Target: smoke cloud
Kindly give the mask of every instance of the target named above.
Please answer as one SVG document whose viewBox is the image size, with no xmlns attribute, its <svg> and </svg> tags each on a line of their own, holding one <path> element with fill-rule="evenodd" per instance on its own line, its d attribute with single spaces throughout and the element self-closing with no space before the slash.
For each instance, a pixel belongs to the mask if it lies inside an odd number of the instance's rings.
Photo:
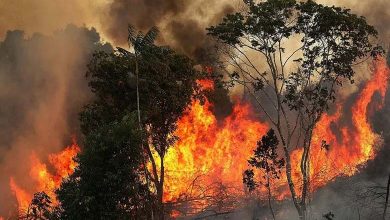
<svg viewBox="0 0 390 220">
<path fill-rule="evenodd" d="M 39 34 L 34 34 L 26 39 L 23 31 L 11 31 L 6 34 L 4 41 L 0 42 L 0 128 L 3 132 L 0 132 L 0 214 L 6 214 L 13 204 L 4 201 L 15 201 L 9 190 L 9 177 L 14 176 L 17 182 L 26 189 L 32 190 L 32 184 L 28 174 L 30 165 L 30 154 L 34 151 L 43 162 L 48 154 L 61 150 L 65 143 L 70 143 L 72 136 L 78 133 L 78 113 L 87 100 L 91 97 L 85 78 L 86 65 L 92 52 L 96 50 L 111 50 L 111 46 L 107 44 L 101 44 L 99 35 L 94 29 L 80 28 L 70 25 L 63 30 L 55 32 L 52 36 L 46 36 Z"/>
<path fill-rule="evenodd" d="M 220 20 L 225 14 L 234 10 L 231 1 L 216 1 L 198 0 L 194 1 L 176 0 L 114 0 L 109 6 L 107 16 L 103 23 L 104 28 L 103 32 L 118 44 L 126 44 L 127 34 L 127 25 L 130 24 L 143 31 L 147 31 L 150 27 L 155 26 L 159 27 L 161 31 L 160 43 L 167 44 L 199 61 L 205 61 L 204 57 L 209 56 L 212 49 L 213 41 L 206 36 L 206 27 Z"/>
<path fill-rule="evenodd" d="M 0 39 L 4 39 L 8 30 L 23 30 L 28 37 L 35 33 L 50 35 L 55 31 L 64 28 L 71 23 L 78 26 L 86 25 L 88 27 L 92 27 L 100 28 L 100 19 L 104 14 L 104 9 L 111 1 L 103 0 L 85 0 L 81 1 L 77 0 L 57 0 L 59 1 L 45 0 L 34 1 L 28 0 L 20 0 L 16 1 L 10 0 L 2 0 L 0 3 Z"/>
<path fill-rule="evenodd" d="M 70 141 L 72 135 L 78 132 L 77 114 L 85 103 L 91 96 L 84 77 L 86 65 L 93 50 L 112 50 L 111 46 L 100 41 L 105 40 L 115 45 L 126 47 L 127 25 L 131 24 L 143 32 L 155 25 L 162 31 L 158 43 L 167 44 L 203 63 L 207 63 L 216 56 L 213 52 L 214 41 L 206 36 L 205 28 L 218 23 L 225 14 L 234 11 L 240 1 L 178 0 L 62 0 L 57 1 L 47 0 L 34 1 L 26 0 L 1 0 L 0 5 L 0 167 L 0 215 L 7 215 L 8 211 L 15 208 L 15 199 L 11 193 L 8 184 L 10 175 L 15 176 L 17 182 L 24 188 L 31 190 L 32 184 L 28 178 L 29 166 L 29 155 L 34 150 L 43 162 L 48 154 L 59 150 Z M 390 22 L 390 10 L 387 0 L 370 1 L 350 0 L 319 0 L 316 2 L 332 5 L 344 6 L 363 16 L 378 29 L 381 44 L 387 47 L 389 43 L 390 33 L 388 26 Z M 359 179 L 379 178 L 389 172 L 390 132 L 386 132 L 389 122 L 390 102 L 388 94 L 384 108 L 372 121 L 377 132 L 383 132 L 385 144 L 374 161 L 370 162 Z M 317 197 L 322 201 L 341 201 L 340 190 L 335 188 L 328 189 L 335 193 L 324 192 Z M 317 205 L 326 211 L 328 207 L 335 207 L 325 202 Z M 284 215 L 289 216 L 296 211 L 285 209 Z"/>
</svg>

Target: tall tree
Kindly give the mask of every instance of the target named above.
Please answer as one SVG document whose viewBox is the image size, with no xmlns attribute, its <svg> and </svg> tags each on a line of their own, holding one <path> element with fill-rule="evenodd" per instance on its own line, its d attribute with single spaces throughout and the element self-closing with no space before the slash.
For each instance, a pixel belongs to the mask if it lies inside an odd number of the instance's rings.
<svg viewBox="0 0 390 220">
<path fill-rule="evenodd" d="M 220 48 L 224 61 L 222 67 L 230 77 L 230 83 L 242 85 L 255 101 L 259 109 L 263 111 L 275 130 L 283 148 L 286 165 L 286 175 L 293 202 L 301 219 L 306 219 L 306 210 L 310 188 L 310 178 L 309 174 L 311 141 L 313 130 L 322 115 L 335 100 L 335 90 L 348 80 L 352 83 L 355 72 L 352 67 L 370 55 L 376 56 L 382 49 L 373 45 L 370 41 L 371 37 L 376 37 L 377 33 L 374 27 L 367 24 L 364 18 L 351 13 L 349 9 L 345 9 L 333 6 L 331 7 L 318 4 L 311 0 L 299 2 L 292 0 L 269 0 L 265 1 L 243 0 L 247 9 L 237 13 L 227 15 L 219 25 L 208 28 L 208 33 L 213 36 L 223 44 Z M 297 189 L 291 175 L 291 161 L 290 156 L 291 148 L 303 147 L 300 164 L 301 179 L 298 184 L 303 186 Z"/>
<path fill-rule="evenodd" d="M 192 95 L 196 89 L 195 79 L 199 76 L 198 72 L 193 69 L 193 64 L 187 57 L 173 53 L 173 51 L 166 47 L 158 47 L 154 45 L 154 41 L 159 31 L 155 28 L 150 29 L 145 35 L 139 32 L 136 35 L 133 28 L 129 26 L 129 43 L 133 46 L 135 61 L 135 68 L 137 95 L 137 110 L 141 129 L 145 130 L 149 141 L 144 147 L 152 166 L 151 171 L 151 179 L 156 189 L 157 193 L 158 203 L 160 207 L 160 218 L 164 218 L 163 201 L 164 175 L 165 172 L 164 161 L 165 154 L 170 146 L 178 139 L 172 134 L 176 128 L 176 122 L 190 102 Z M 140 111 L 140 102 L 147 103 L 147 107 Z M 140 79 L 149 83 L 145 89 L 145 83 L 140 83 Z M 140 93 L 143 96 L 141 101 Z M 143 114 L 141 118 L 141 111 Z"/>
<path fill-rule="evenodd" d="M 157 213 L 160 220 L 164 218 L 163 200 L 164 178 L 164 155 L 177 138 L 173 134 L 176 127 L 176 122 L 190 102 L 196 88 L 196 80 L 199 75 L 197 71 L 193 68 L 194 64 L 188 57 L 176 53 L 168 47 L 162 47 L 154 45 L 151 35 L 149 31 L 145 36 L 139 32 L 132 41 L 134 51 L 118 48 L 115 53 L 108 53 L 100 52 L 95 54 L 88 67 L 87 75 L 90 80 L 89 84 L 96 97 L 94 101 L 88 105 L 80 115 L 82 131 L 86 138 L 85 150 L 81 154 L 79 158 L 80 167 L 69 181 L 75 181 L 75 189 L 82 191 L 72 196 L 83 193 L 93 181 L 85 183 L 85 187 L 80 186 L 83 180 L 83 173 L 95 167 L 95 172 L 91 172 L 91 178 L 87 175 L 84 179 L 99 180 L 103 183 L 107 182 L 108 174 L 114 174 L 118 172 L 114 166 L 107 166 L 97 160 L 88 161 L 92 158 L 104 156 L 105 160 L 120 161 L 117 152 L 128 153 L 123 155 L 127 160 L 122 161 L 124 167 L 129 170 L 127 184 L 144 184 L 148 186 L 144 199 L 152 204 L 145 204 L 141 207 L 148 206 L 150 212 Z M 137 126 L 131 128 L 138 130 L 138 136 L 132 136 L 130 127 L 128 138 L 134 142 L 128 145 L 106 136 L 114 135 L 109 132 L 115 129 L 116 125 L 122 123 L 122 119 L 134 113 L 136 117 L 135 123 Z M 104 185 L 100 187 L 109 187 L 113 194 L 122 192 L 124 185 Z M 113 204 L 120 197 L 114 197 L 106 208 L 115 212 Z M 92 203 L 83 203 L 90 211 Z M 135 178 L 130 175 L 135 172 L 140 178 Z M 99 192 L 98 195 L 105 196 L 109 196 L 104 192 Z M 92 142 L 88 139 L 97 139 L 98 136 L 101 140 Z M 135 195 L 129 191 L 128 199 Z M 104 210 L 105 205 L 103 203 L 99 210 Z M 67 194 L 63 192 L 64 200 Z M 157 199 L 156 204 L 151 200 Z M 125 174 L 123 180 L 127 179 Z M 127 208 L 132 206 L 126 205 Z"/>
<path fill-rule="evenodd" d="M 154 45 L 154 41 L 155 41 L 157 36 L 158 36 L 159 31 L 156 27 L 152 27 L 145 35 L 141 32 L 137 32 L 133 26 L 129 25 L 128 30 L 128 39 L 129 47 L 134 49 L 134 53 L 133 53 L 135 60 L 134 58 L 135 64 L 136 85 L 137 99 L 137 107 L 138 121 L 141 128 L 141 117 L 140 106 L 139 99 L 140 101 L 139 86 L 139 60 L 138 60 L 144 53 L 147 49 Z"/>
</svg>

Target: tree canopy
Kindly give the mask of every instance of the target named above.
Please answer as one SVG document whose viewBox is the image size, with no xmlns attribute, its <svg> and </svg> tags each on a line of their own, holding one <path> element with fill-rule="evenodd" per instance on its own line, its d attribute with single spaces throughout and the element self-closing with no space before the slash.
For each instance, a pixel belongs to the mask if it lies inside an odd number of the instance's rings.
<svg viewBox="0 0 390 220">
<path fill-rule="evenodd" d="M 310 161 L 309 157 L 313 129 L 323 113 L 328 110 L 330 104 L 334 102 L 336 98 L 335 92 L 346 82 L 353 82 L 355 71 L 353 67 L 371 56 L 375 57 L 383 51 L 379 46 L 375 46 L 372 41 L 377 35 L 377 31 L 366 22 L 365 18 L 354 14 L 348 9 L 332 6 L 326 6 L 313 1 L 277 0 L 258 1 L 250 0 L 244 0 L 245 7 L 242 11 L 226 15 L 220 24 L 208 28 L 208 34 L 214 37 L 221 43 L 219 50 L 221 54 L 221 69 L 228 75 L 227 86 L 233 86 L 238 84 L 243 86 L 245 91 L 250 94 L 260 110 L 265 114 L 266 118 L 274 128 L 283 149 L 286 163 L 286 174 L 293 202 L 301 219 L 305 219 L 308 193 L 310 181 L 309 170 Z M 303 147 L 300 165 L 302 179 L 301 183 L 302 187 L 296 189 L 291 175 L 291 165 L 290 154 L 291 148 Z"/>
<path fill-rule="evenodd" d="M 163 218 L 164 214 L 161 207 L 163 184 L 163 171 L 158 173 L 156 162 L 151 153 L 156 151 L 162 162 L 167 148 L 172 145 L 177 138 L 172 134 L 176 127 L 176 122 L 190 102 L 196 88 L 196 82 L 199 72 L 194 69 L 194 65 L 188 57 L 176 53 L 170 48 L 157 46 L 151 43 L 145 44 L 141 47 L 137 44 L 136 51 L 132 52 L 119 48 L 113 53 L 99 52 L 95 53 L 88 66 L 87 76 L 91 90 L 96 96 L 94 100 L 86 106 L 80 117 L 82 131 L 85 136 L 85 143 L 82 152 L 77 158 L 79 165 L 74 174 L 63 183 L 58 193 L 58 197 L 62 205 L 64 219 L 151 219 L 153 214 L 158 218 Z M 137 120 L 137 111 L 140 123 Z M 148 168 L 151 163 L 152 168 Z"/>
<path fill-rule="evenodd" d="M 118 219 L 139 218 L 144 215 L 146 220 L 150 206 L 152 197 L 149 197 L 149 188 L 142 179 L 143 175 L 142 165 L 142 154 L 141 141 L 135 114 L 126 116 L 120 121 L 111 122 L 98 128 L 86 136 L 84 149 L 77 159 L 79 165 L 72 176 L 63 182 L 61 188 L 57 193 L 63 210 L 62 215 L 62 219 Z"/>
</svg>

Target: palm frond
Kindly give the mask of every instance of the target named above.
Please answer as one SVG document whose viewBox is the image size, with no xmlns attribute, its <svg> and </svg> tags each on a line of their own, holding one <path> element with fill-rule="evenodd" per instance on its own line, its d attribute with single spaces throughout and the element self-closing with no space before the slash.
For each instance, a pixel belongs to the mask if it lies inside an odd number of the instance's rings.
<svg viewBox="0 0 390 220">
<path fill-rule="evenodd" d="M 153 26 L 145 35 L 143 39 L 143 44 L 148 45 L 149 45 L 153 44 L 157 37 L 159 33 L 159 29 L 157 27 Z"/>
<path fill-rule="evenodd" d="M 129 25 L 128 28 L 128 40 L 129 46 L 134 48 L 135 52 L 138 53 L 143 50 L 144 47 L 145 49 L 145 46 L 149 46 L 153 45 L 155 40 L 157 37 L 159 33 L 159 31 L 157 27 L 152 27 L 145 35 L 140 31 L 136 32 L 138 31 L 131 25 Z"/>
<path fill-rule="evenodd" d="M 136 39 L 137 33 L 136 35 L 136 30 L 133 26 L 129 24 L 128 27 L 128 43 L 132 45 L 134 45 L 134 43 Z"/>
<path fill-rule="evenodd" d="M 128 51 L 125 49 L 120 47 L 116 47 L 117 52 L 121 55 L 123 56 L 130 57 L 134 57 L 134 54 L 129 51 Z"/>
</svg>

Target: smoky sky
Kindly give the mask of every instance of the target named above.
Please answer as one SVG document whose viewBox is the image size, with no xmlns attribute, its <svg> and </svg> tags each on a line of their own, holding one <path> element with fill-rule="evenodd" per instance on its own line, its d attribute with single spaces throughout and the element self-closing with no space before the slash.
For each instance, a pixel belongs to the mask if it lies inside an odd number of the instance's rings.
<svg viewBox="0 0 390 220">
<path fill-rule="evenodd" d="M 205 28 L 218 23 L 226 13 L 232 13 L 240 0 L 98 0 L 74 0 L 62 1 L 42 0 L 38 1 L 22 0 L 0 0 L 0 156 L 0 215 L 7 214 L 10 209 L 14 208 L 15 200 L 8 187 L 9 176 L 13 175 L 21 186 L 31 191 L 32 182 L 28 177 L 28 155 L 35 150 L 43 161 L 49 153 L 55 152 L 63 148 L 64 144 L 69 143 L 72 135 L 78 133 L 78 113 L 91 97 L 85 78 L 86 65 L 92 52 L 96 50 L 112 50 L 111 46 L 101 42 L 102 38 L 116 46 L 127 46 L 127 25 L 131 24 L 141 31 L 147 31 L 151 26 L 156 26 L 162 31 L 157 41 L 161 44 L 166 44 L 181 52 L 190 56 L 199 62 L 207 64 L 217 56 L 213 50 L 215 42 L 207 36 Z M 370 1 L 352 0 L 320 0 L 316 2 L 349 7 L 355 13 L 367 17 L 368 22 L 375 26 L 379 32 L 379 43 L 386 47 L 389 43 L 390 8 L 387 0 Z M 364 180 L 380 178 L 389 172 L 390 138 L 389 126 L 390 120 L 390 95 L 387 94 L 384 109 L 374 115 L 372 122 L 374 129 L 384 137 L 384 144 L 375 160 L 369 162 L 359 179 Z M 335 189 L 333 194 L 339 194 L 339 190 Z M 339 199 L 335 196 L 325 199 Z M 221 94 L 226 99 L 225 94 Z"/>
<path fill-rule="evenodd" d="M 355 13 L 366 18 L 368 23 L 374 26 L 378 30 L 379 34 L 379 43 L 384 44 L 384 46 L 388 47 L 390 42 L 390 29 L 388 28 L 390 23 L 390 9 L 388 0 L 365 1 L 357 0 L 316 0 L 316 2 L 330 5 L 334 5 L 351 9 L 353 13 Z"/>
<path fill-rule="evenodd" d="M 159 42 L 164 44 L 168 44 L 177 50 L 190 56 L 200 62 L 206 62 L 205 57 L 211 57 L 214 41 L 206 35 L 206 29 L 209 25 L 218 21 L 226 14 L 234 10 L 233 6 L 227 1 L 212 1 L 200 0 L 196 1 L 174 0 L 114 0 L 108 8 L 108 15 L 104 22 L 105 31 L 116 43 L 125 44 L 127 37 L 127 25 L 130 24 L 142 31 L 146 31 L 153 26 L 157 26 L 161 31 Z"/>
<path fill-rule="evenodd" d="M 86 66 L 93 51 L 99 50 L 112 51 L 110 44 L 101 44 L 99 35 L 94 29 L 80 28 L 69 24 L 65 29 L 56 32 L 51 36 L 35 34 L 27 38 L 21 30 L 8 31 L 4 40 L 0 44 L 0 170 L 0 215 L 6 213 L 12 205 L 15 199 L 11 195 L 8 183 L 10 176 L 14 176 L 19 184 L 28 190 L 32 190 L 28 177 L 29 169 L 29 154 L 33 151 L 38 154 L 39 158 L 44 161 L 47 155 L 62 149 L 65 143 L 70 143 L 73 135 L 78 135 L 79 131 L 78 120 L 78 114 L 87 101 L 92 97 L 85 79 Z"/>
</svg>

